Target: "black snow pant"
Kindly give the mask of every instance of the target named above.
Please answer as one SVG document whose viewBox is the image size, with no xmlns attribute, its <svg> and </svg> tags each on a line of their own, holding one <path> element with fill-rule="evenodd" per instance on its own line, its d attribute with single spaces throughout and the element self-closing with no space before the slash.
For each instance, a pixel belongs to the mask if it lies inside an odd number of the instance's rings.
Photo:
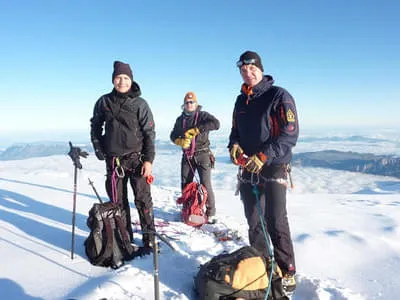
<svg viewBox="0 0 400 300">
<path fill-rule="evenodd" d="M 212 188 L 211 177 L 211 172 L 213 165 L 211 154 L 212 153 L 208 150 L 201 151 L 195 152 L 193 158 L 188 158 L 184 153 L 181 161 L 181 189 L 183 190 L 186 185 L 192 182 L 196 171 L 196 169 L 200 179 L 200 183 L 204 185 L 208 193 L 208 196 L 206 204 L 206 214 L 208 217 L 216 215 L 215 200 L 214 192 Z"/>
<path fill-rule="evenodd" d="M 294 275 L 296 271 L 293 245 L 290 233 L 286 205 L 286 185 L 273 180 L 281 178 L 285 180 L 287 176 L 286 165 L 271 165 L 263 169 L 259 178 L 259 182 L 256 186 L 259 192 L 258 196 L 261 208 L 261 213 L 265 226 L 266 231 L 270 236 L 273 246 L 275 259 L 284 274 L 288 273 Z M 268 260 L 269 255 L 264 234 L 261 226 L 256 194 L 254 192 L 254 187 L 251 182 L 247 182 L 251 178 L 251 174 L 245 171 L 243 175 L 245 181 L 240 184 L 240 193 L 244 206 L 245 214 L 249 227 L 249 239 L 250 245 L 262 252 Z M 253 175 L 253 182 L 257 182 L 254 179 L 257 175 Z"/>
<path fill-rule="evenodd" d="M 107 168 L 106 190 L 111 201 L 117 202 L 126 213 L 126 219 L 127 229 L 131 240 L 133 243 L 133 234 L 131 221 L 130 206 L 128 198 L 128 190 L 127 186 L 129 179 L 134 195 L 134 202 L 138 212 L 141 228 L 143 233 L 142 237 L 143 245 L 147 246 L 150 245 L 155 235 L 150 232 L 155 232 L 153 209 L 153 205 L 150 186 L 146 181 L 146 177 L 140 176 L 142 164 L 139 153 L 133 153 L 120 158 L 120 167 L 116 169 L 117 164 L 116 163 L 115 158 L 107 158 L 106 164 Z"/>
</svg>

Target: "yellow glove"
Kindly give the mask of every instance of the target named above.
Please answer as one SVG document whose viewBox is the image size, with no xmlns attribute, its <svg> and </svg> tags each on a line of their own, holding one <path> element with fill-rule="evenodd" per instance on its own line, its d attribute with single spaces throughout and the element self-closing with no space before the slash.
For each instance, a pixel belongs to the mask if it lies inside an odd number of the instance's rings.
<svg viewBox="0 0 400 300">
<path fill-rule="evenodd" d="M 231 160 L 235 165 L 239 165 L 238 159 L 244 154 L 243 149 L 237 144 L 233 144 L 233 145 L 230 150 L 230 156 Z"/>
<path fill-rule="evenodd" d="M 192 139 L 190 138 L 179 138 L 175 139 L 174 143 L 179 146 L 180 146 L 184 149 L 188 149 L 190 147 Z"/>
<path fill-rule="evenodd" d="M 248 172 L 255 173 L 259 173 L 261 170 L 264 164 L 264 163 L 267 159 L 267 158 L 264 154 L 260 152 L 259 154 L 256 154 L 248 158 L 244 166 Z"/>
<path fill-rule="evenodd" d="M 194 128 L 188 129 L 184 134 L 186 138 L 191 138 L 191 139 L 198 135 L 200 132 L 200 130 L 196 127 Z"/>
</svg>

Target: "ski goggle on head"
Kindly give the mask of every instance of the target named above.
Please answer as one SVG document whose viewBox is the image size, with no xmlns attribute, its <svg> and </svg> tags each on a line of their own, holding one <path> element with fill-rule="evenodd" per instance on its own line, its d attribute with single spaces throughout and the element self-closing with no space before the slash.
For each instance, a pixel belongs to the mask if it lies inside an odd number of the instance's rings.
<svg viewBox="0 0 400 300">
<path fill-rule="evenodd" d="M 236 64 L 238 68 L 240 68 L 244 65 L 252 64 L 256 64 L 256 62 L 257 60 L 253 58 L 254 59 L 249 59 L 239 60 Z"/>
</svg>

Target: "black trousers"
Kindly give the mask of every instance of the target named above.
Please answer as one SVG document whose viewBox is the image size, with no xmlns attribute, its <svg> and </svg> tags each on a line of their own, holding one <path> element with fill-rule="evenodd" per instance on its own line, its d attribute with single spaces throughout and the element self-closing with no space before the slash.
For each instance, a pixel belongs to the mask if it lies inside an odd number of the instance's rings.
<svg viewBox="0 0 400 300">
<path fill-rule="evenodd" d="M 267 232 L 270 236 L 273 246 L 275 259 L 284 274 L 288 273 L 293 275 L 296 272 L 293 245 L 290 233 L 286 205 L 286 186 L 275 181 L 267 181 L 260 178 L 260 183 L 256 185 L 258 192 L 258 198 L 260 202 L 261 212 L 261 216 Z M 244 206 L 245 214 L 249 227 L 249 244 L 260 251 L 268 258 L 269 254 L 266 244 L 266 240 L 262 229 L 256 195 L 254 189 L 254 185 L 250 182 L 243 182 L 240 187 L 240 193 Z M 273 165 L 263 169 L 261 174 L 264 178 L 271 179 L 286 178 L 287 174 L 283 165 Z M 248 181 L 251 175 L 247 172 L 242 176 Z"/>
<path fill-rule="evenodd" d="M 187 184 L 192 182 L 196 171 L 198 174 L 200 179 L 200 183 L 204 185 L 208 193 L 208 196 L 206 206 L 206 212 L 207 216 L 214 216 L 216 212 L 215 203 L 215 196 L 212 188 L 211 177 L 212 164 L 211 159 L 211 154 L 208 150 L 206 151 L 195 152 L 194 156 L 189 159 L 183 154 L 181 162 L 181 189 L 183 190 Z"/>
<path fill-rule="evenodd" d="M 146 178 L 140 175 L 142 164 L 139 154 L 134 153 L 130 155 L 120 158 L 120 164 L 124 171 L 124 176 L 119 178 L 115 172 L 115 161 L 111 158 L 106 160 L 107 172 L 107 178 L 105 183 L 107 193 L 111 201 L 116 201 L 126 213 L 126 222 L 131 241 L 133 241 L 133 234 L 131 221 L 130 206 L 128 198 L 128 182 L 129 180 L 134 196 L 134 202 L 138 212 L 143 235 L 143 244 L 148 246 L 151 241 L 153 241 L 154 234 L 150 233 L 155 231 L 153 210 L 153 205 L 150 185 L 146 182 Z M 113 184 L 116 189 L 113 195 Z M 116 200 L 112 200 L 116 197 Z"/>
</svg>

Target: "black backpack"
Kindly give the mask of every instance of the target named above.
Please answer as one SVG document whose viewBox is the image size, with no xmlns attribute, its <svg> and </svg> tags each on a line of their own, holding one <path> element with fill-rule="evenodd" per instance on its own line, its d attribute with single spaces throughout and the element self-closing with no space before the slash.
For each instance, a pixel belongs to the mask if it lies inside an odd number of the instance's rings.
<svg viewBox="0 0 400 300">
<path fill-rule="evenodd" d="M 271 285 L 271 289 L 268 296 L 268 300 L 284 300 L 288 299 L 283 292 L 281 282 L 281 276 L 279 268 L 274 268 L 272 282 L 270 282 L 270 268 L 268 268 L 264 257 L 254 248 L 250 246 L 245 246 L 229 254 L 225 253 L 217 255 L 205 264 L 200 266 L 200 270 L 195 278 L 195 290 L 199 300 L 229 300 L 238 298 L 264 300 L 269 285 Z"/>
<path fill-rule="evenodd" d="M 105 203 L 95 203 L 89 212 L 89 216 L 87 220 L 87 225 L 91 231 L 84 244 L 86 254 L 91 264 L 99 266 L 110 267 L 116 269 L 123 265 L 125 261 L 133 259 L 138 248 L 131 244 L 128 232 L 126 226 L 125 212 L 118 205 L 111 202 Z"/>
</svg>

